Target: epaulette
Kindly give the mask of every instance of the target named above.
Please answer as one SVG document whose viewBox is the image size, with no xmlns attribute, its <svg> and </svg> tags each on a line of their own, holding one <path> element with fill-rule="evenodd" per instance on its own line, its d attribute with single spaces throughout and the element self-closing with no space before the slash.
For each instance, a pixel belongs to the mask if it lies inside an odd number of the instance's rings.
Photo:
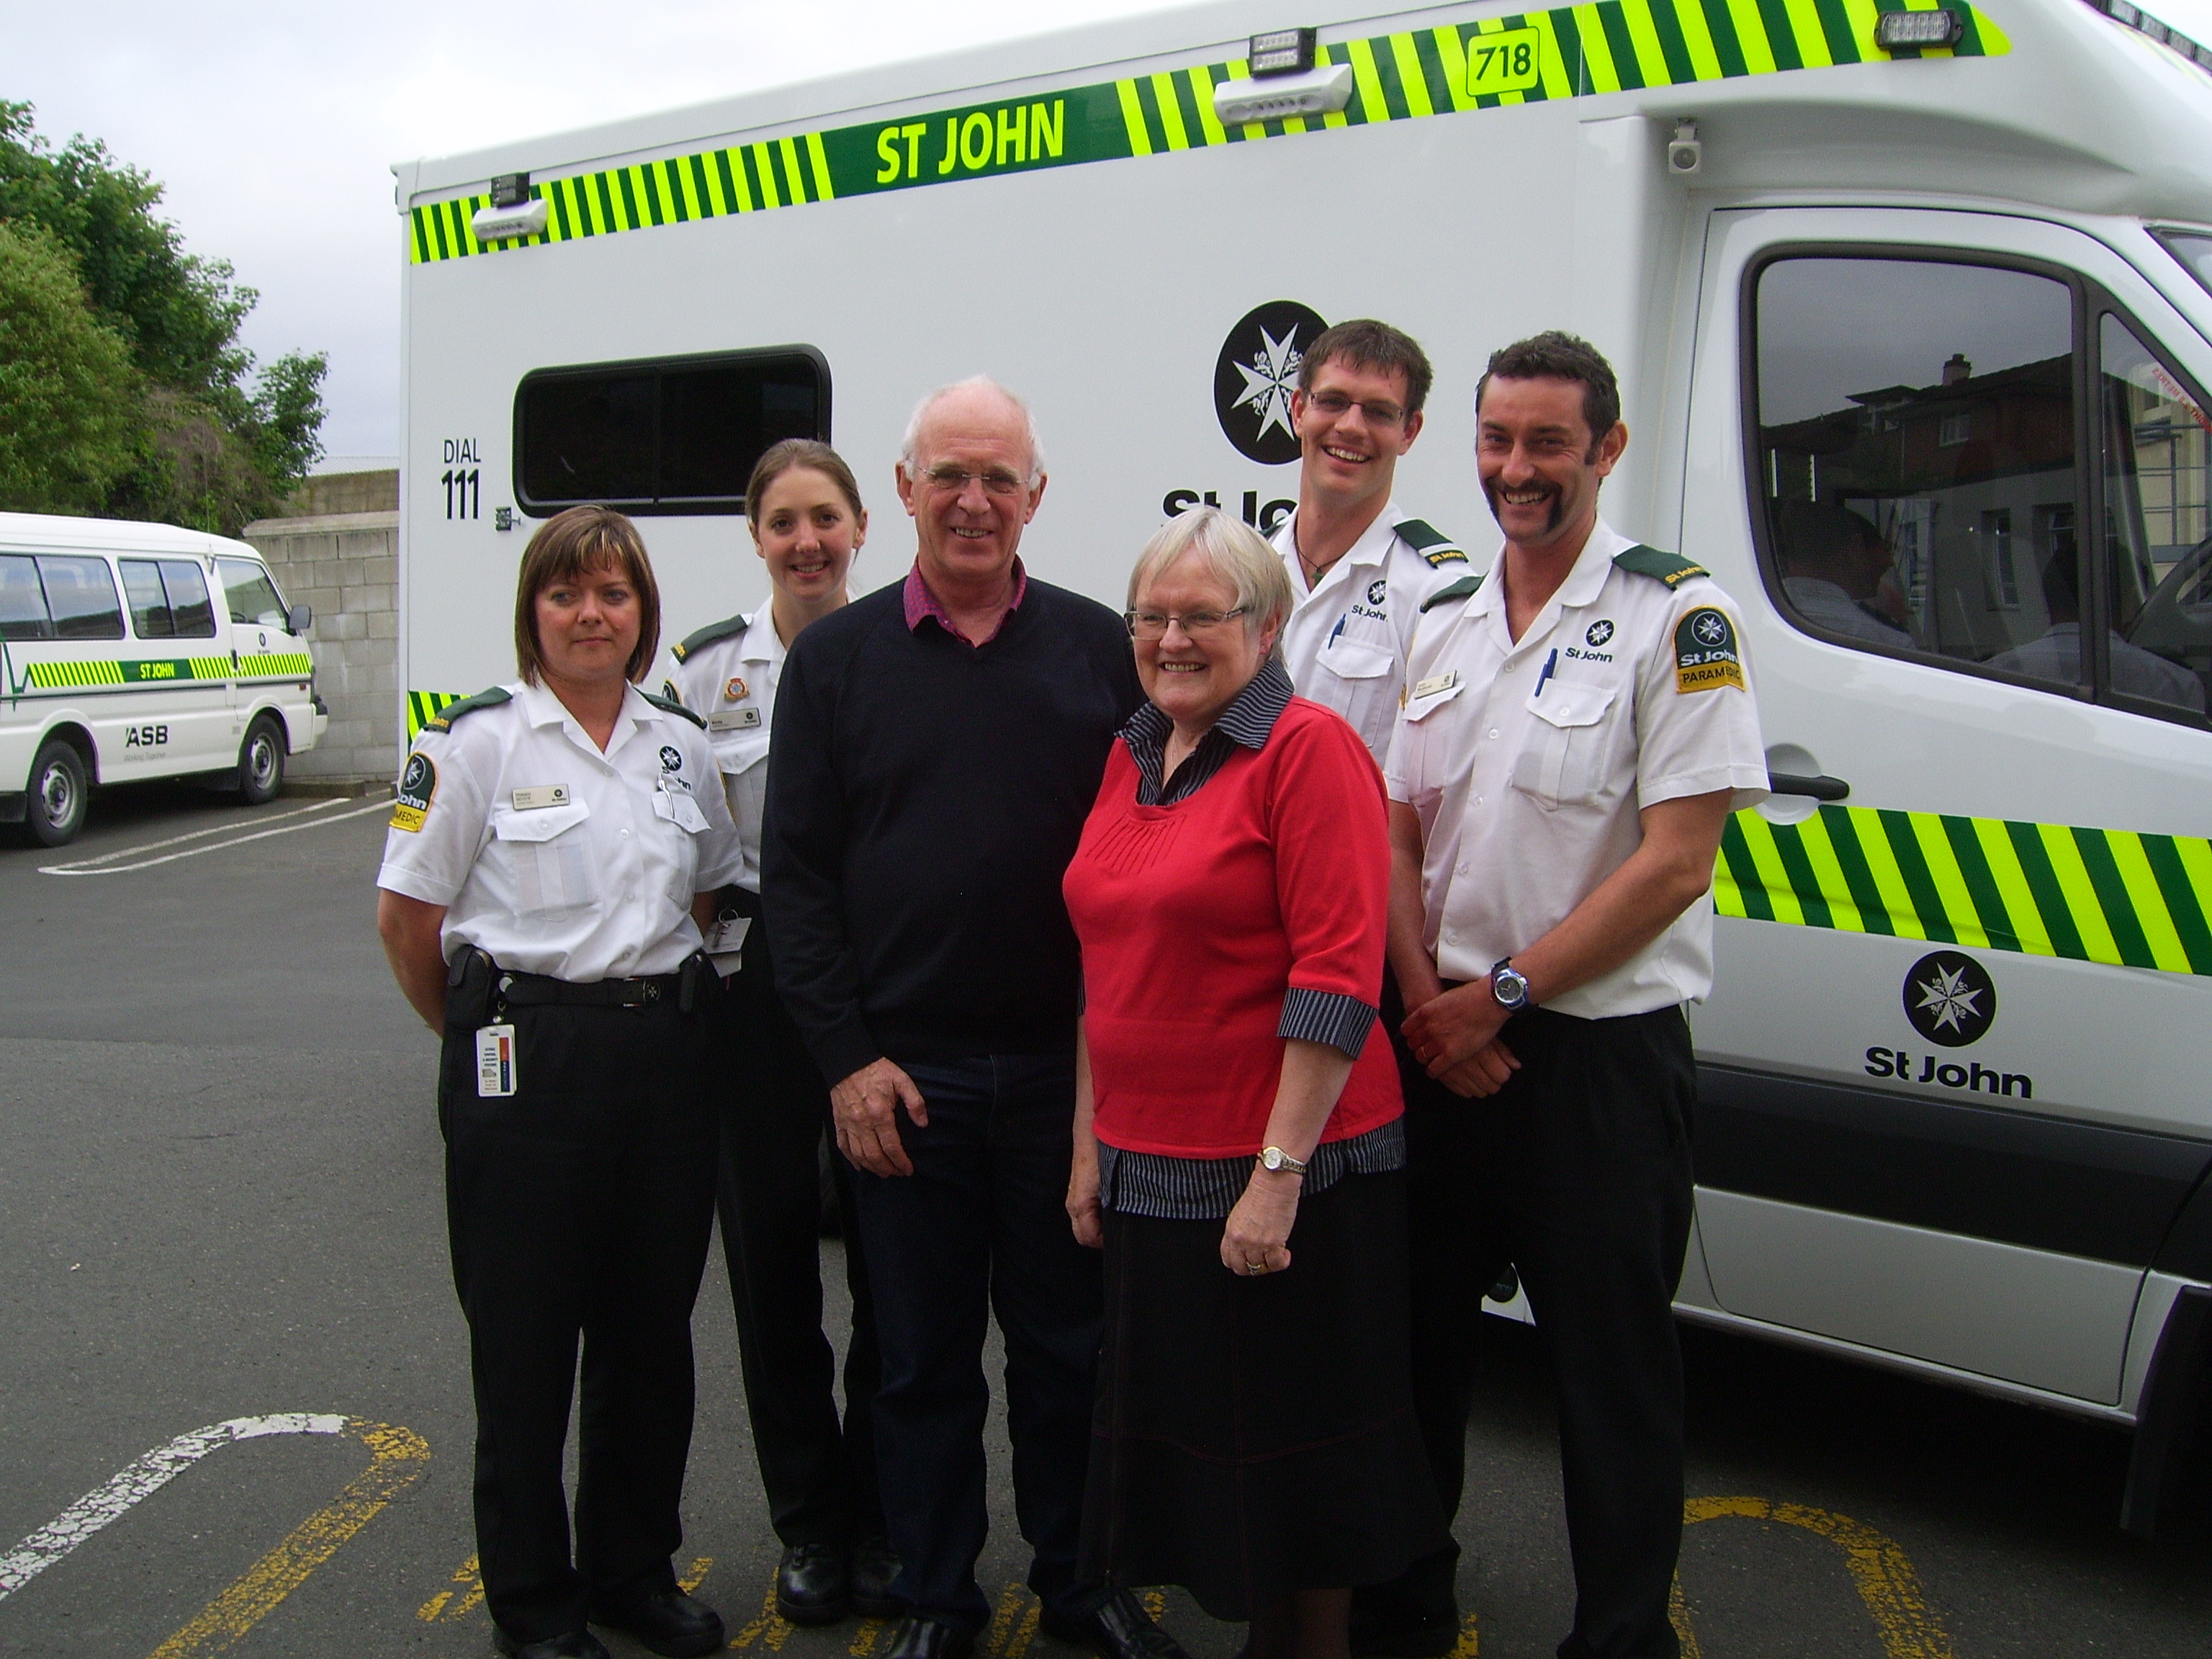
<svg viewBox="0 0 2212 1659">
<path fill-rule="evenodd" d="M 1450 562 L 1468 563 L 1468 556 L 1459 546 L 1425 521 L 1416 517 L 1395 522 L 1393 527 L 1396 535 L 1434 568 L 1439 568 Z"/>
<path fill-rule="evenodd" d="M 1689 579 L 1710 575 L 1706 569 L 1679 555 L 1662 551 L 1639 543 L 1615 556 L 1613 561 L 1616 567 L 1631 573 L 1657 580 L 1672 590 Z"/>
<path fill-rule="evenodd" d="M 671 648 L 672 657 L 681 665 L 692 652 L 725 639 L 741 634 L 750 628 L 752 619 L 748 616 L 740 614 L 708 625 L 693 633 Z"/>
<path fill-rule="evenodd" d="M 1477 592 L 1484 581 L 1486 574 L 1479 572 L 1460 578 L 1428 597 L 1419 606 L 1420 614 L 1425 614 L 1439 604 L 1468 597 Z"/>
<path fill-rule="evenodd" d="M 706 721 L 701 715 L 688 708 L 679 702 L 640 690 L 640 694 L 647 702 L 663 712 L 678 715 L 690 721 L 702 730 L 706 730 Z"/>
<path fill-rule="evenodd" d="M 431 719 L 424 722 L 422 730 L 449 732 L 454 720 L 471 713 L 505 704 L 512 700 L 512 694 L 503 688 L 495 686 L 447 705 Z"/>
</svg>

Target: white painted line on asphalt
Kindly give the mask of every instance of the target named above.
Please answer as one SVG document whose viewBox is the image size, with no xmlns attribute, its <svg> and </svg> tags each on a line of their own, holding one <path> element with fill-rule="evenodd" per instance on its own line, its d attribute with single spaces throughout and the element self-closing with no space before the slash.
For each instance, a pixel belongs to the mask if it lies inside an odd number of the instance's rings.
<svg viewBox="0 0 2212 1659">
<path fill-rule="evenodd" d="M 104 1485 L 88 1492 L 0 1559 L 0 1597 L 2 1601 L 193 1464 L 222 1445 L 243 1439 L 290 1434 L 337 1435 L 344 1431 L 347 1419 L 340 1414 L 295 1413 L 230 1419 L 180 1436 L 134 1460 Z"/>
<path fill-rule="evenodd" d="M 95 859 L 39 868 L 39 873 L 57 876 L 103 876 L 134 872 L 263 839 L 343 821 L 388 809 L 390 801 L 380 799 L 349 811 L 328 813 L 303 823 L 289 823 L 135 862 L 118 864 L 108 861 L 220 832 L 205 830 L 125 849 Z M 297 809 L 298 813 L 322 813 L 330 803 L 317 803 L 313 807 Z M 293 812 L 276 816 L 292 817 Z"/>
<path fill-rule="evenodd" d="M 139 854 L 215 836 L 228 834 L 252 824 L 270 823 L 323 811 L 341 803 L 335 797 L 282 812 L 250 820 L 236 821 L 114 851 L 97 857 L 71 861 L 65 868 L 88 870 Z"/>
</svg>

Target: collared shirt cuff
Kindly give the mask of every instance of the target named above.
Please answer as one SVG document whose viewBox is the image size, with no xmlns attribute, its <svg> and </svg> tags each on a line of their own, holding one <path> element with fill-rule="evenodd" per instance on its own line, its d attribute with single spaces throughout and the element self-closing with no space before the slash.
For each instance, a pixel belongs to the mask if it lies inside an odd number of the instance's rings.
<svg viewBox="0 0 2212 1659">
<path fill-rule="evenodd" d="M 1320 1042 L 1337 1048 L 1357 1061 L 1378 1015 L 1377 1008 L 1347 994 L 1293 986 L 1285 994 L 1278 1033 L 1280 1037 Z"/>
</svg>

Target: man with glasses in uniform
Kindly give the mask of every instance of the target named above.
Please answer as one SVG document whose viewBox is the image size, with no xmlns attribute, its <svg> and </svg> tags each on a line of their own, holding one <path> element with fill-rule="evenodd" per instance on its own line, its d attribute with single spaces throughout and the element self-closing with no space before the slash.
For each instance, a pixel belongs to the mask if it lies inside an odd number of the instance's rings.
<svg viewBox="0 0 2212 1659">
<path fill-rule="evenodd" d="M 1291 408 L 1302 452 L 1298 506 L 1270 538 L 1291 574 L 1295 605 L 1280 641 L 1285 666 L 1299 695 L 1335 710 L 1353 726 L 1379 765 L 1385 757 L 1404 684 L 1404 667 L 1423 601 L 1468 568 L 1466 553 L 1427 524 L 1402 512 L 1392 498 L 1395 465 L 1419 435 L 1432 368 L 1418 343 L 1395 327 L 1370 319 L 1335 324 L 1316 338 L 1302 358 Z"/>
<path fill-rule="evenodd" d="M 1060 888 L 1119 728 L 1144 701 L 1124 623 L 1100 605 L 1028 576 L 1016 550 L 1047 485 L 1029 410 L 1006 389 L 980 377 L 932 393 L 911 419 L 896 473 L 900 498 L 915 520 L 919 553 L 908 575 L 813 623 L 793 642 L 778 691 L 764 818 L 762 891 L 780 992 L 830 1087 L 839 1146 L 856 1168 L 857 1247 L 866 1249 L 882 1358 L 876 1417 L 882 1502 L 910 1613 L 875 1650 L 879 1659 L 965 1659 L 992 1611 L 974 1576 L 987 1531 L 983 1346 L 992 1310 L 1004 1338 L 1014 1494 L 1045 1632 L 1115 1659 L 1183 1659 L 1128 1590 L 1078 1583 L 1077 1554 L 1103 1300 L 1099 1258 L 1073 1240 L 1063 1206 L 1071 1161 L 1081 965 Z"/>
</svg>

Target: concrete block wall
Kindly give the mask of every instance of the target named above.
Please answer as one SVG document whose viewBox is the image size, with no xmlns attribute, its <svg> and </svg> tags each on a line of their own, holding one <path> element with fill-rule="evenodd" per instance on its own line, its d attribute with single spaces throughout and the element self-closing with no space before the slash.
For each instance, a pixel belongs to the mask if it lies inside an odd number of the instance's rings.
<svg viewBox="0 0 2212 1659">
<path fill-rule="evenodd" d="M 317 665 L 316 687 L 331 711 L 327 730 L 316 749 L 290 757 L 288 769 L 294 778 L 328 782 L 387 782 L 396 776 L 401 759 L 397 710 L 397 584 L 398 474 L 391 471 L 313 478 L 289 504 L 296 515 L 255 521 L 241 537 L 264 556 L 289 601 L 312 605 L 314 615 L 310 637 Z"/>
</svg>

